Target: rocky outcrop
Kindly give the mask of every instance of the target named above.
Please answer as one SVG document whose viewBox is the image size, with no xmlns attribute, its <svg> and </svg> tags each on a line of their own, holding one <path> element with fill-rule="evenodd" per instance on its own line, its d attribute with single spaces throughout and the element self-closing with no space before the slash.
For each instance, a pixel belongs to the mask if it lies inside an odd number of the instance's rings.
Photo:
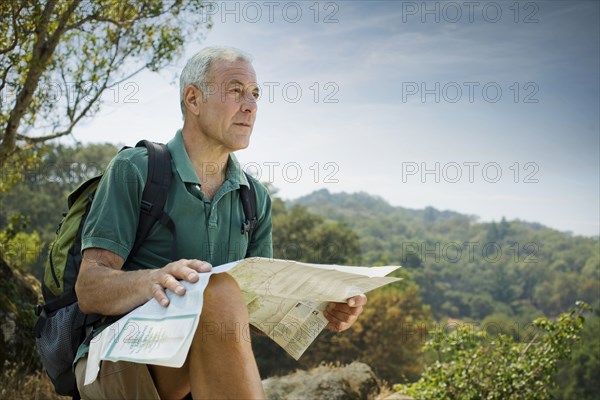
<svg viewBox="0 0 600 400">
<path fill-rule="evenodd" d="M 33 371 L 40 368 L 40 363 L 37 355 L 33 330 L 36 317 L 33 306 L 38 303 L 40 283 L 32 276 L 11 268 L 0 256 L 0 373 L 6 368 L 19 368 L 22 372 Z"/>
<path fill-rule="evenodd" d="M 321 399 L 325 400 L 346 399 L 371 399 L 378 395 L 381 387 L 376 376 L 368 365 L 358 362 L 354 362 L 346 366 L 338 367 L 323 365 L 308 371 L 300 371 L 281 377 L 273 377 L 262 381 L 268 399 L 309 399 L 314 400 Z"/>
</svg>

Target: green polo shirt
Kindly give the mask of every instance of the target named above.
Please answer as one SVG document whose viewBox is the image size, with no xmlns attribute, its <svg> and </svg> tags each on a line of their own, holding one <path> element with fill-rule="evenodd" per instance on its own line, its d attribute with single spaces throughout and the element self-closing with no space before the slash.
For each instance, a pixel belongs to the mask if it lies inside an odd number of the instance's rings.
<svg viewBox="0 0 600 400">
<path fill-rule="evenodd" d="M 172 155 L 173 180 L 164 210 L 175 222 L 178 248 L 178 258 L 197 259 L 210 262 L 214 266 L 252 256 L 272 257 L 271 228 L 271 205 L 267 190 L 257 181 L 253 181 L 256 191 L 258 224 L 252 236 L 252 243 L 248 246 L 248 235 L 241 233 L 241 225 L 245 218 L 239 192 L 240 185 L 248 186 L 248 181 L 235 156 L 231 154 L 228 161 L 225 181 L 210 202 L 201 191 L 201 183 L 186 152 L 180 130 L 167 145 Z M 120 152 L 111 162 L 101 181 L 83 231 L 82 250 L 95 247 L 112 251 L 126 260 L 133 245 L 139 218 L 140 203 L 147 174 L 147 152 L 145 148 L 132 148 Z M 157 223 L 130 263 L 124 269 L 160 268 L 170 262 L 172 234 L 164 225 Z M 206 165 L 207 170 L 214 170 L 216 166 Z"/>
<path fill-rule="evenodd" d="M 252 235 L 252 243 L 248 244 L 248 234 L 241 234 L 241 227 L 245 218 L 238 188 L 242 185 L 248 186 L 248 180 L 235 156 L 231 154 L 228 159 L 225 181 L 210 202 L 201 191 L 201 183 L 186 152 L 181 132 L 180 130 L 167 145 L 172 157 L 173 178 L 164 210 L 172 219 L 176 227 L 178 258 L 197 259 L 210 262 L 214 266 L 254 256 L 272 258 L 271 214 L 271 202 L 266 188 L 251 177 L 256 192 L 258 224 Z M 82 237 L 82 251 L 89 248 L 100 248 L 108 250 L 126 259 L 133 246 L 138 223 L 141 200 L 147 174 L 147 150 L 143 148 L 132 148 L 121 151 L 110 163 L 100 182 L 84 227 Z M 149 268 L 160 268 L 172 261 L 170 257 L 172 238 L 171 232 L 158 222 L 151 230 L 138 252 L 123 269 L 130 270 Z M 79 348 L 77 360 L 89 350 L 86 345 Z M 215 170 L 215 166 L 206 164 L 208 170 Z"/>
</svg>

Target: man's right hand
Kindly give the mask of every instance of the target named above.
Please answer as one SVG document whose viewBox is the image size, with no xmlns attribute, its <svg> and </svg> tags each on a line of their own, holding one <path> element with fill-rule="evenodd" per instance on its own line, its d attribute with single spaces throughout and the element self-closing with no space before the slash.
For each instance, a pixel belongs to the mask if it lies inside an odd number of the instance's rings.
<svg viewBox="0 0 600 400">
<path fill-rule="evenodd" d="M 199 280 L 198 273 L 209 272 L 213 269 L 210 263 L 194 259 L 182 259 L 168 264 L 164 267 L 156 270 L 151 270 L 150 285 L 151 294 L 161 305 L 165 307 L 169 305 L 169 300 L 166 294 L 166 289 L 170 290 L 174 293 L 181 296 L 185 294 L 185 287 L 179 282 L 182 280 L 193 283 Z"/>
<path fill-rule="evenodd" d="M 183 259 L 170 263 L 159 269 L 143 269 L 132 271 L 122 271 L 124 259 L 116 254 L 104 249 L 91 248 L 84 251 L 79 273 L 75 288 L 80 309 L 85 313 L 94 313 L 104 315 L 120 315 L 125 314 L 153 298 L 166 307 L 169 303 L 165 292 L 167 288 L 180 296 L 186 291 L 179 281 L 197 282 L 198 278 L 198 272 L 209 272 L 212 268 L 209 263 L 198 260 L 191 260 Z"/>
</svg>

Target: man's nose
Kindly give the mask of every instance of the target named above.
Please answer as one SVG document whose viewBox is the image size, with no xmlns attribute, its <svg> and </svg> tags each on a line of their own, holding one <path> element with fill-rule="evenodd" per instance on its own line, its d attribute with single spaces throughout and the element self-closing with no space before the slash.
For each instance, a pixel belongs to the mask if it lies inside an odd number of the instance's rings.
<svg viewBox="0 0 600 400">
<path fill-rule="evenodd" d="M 251 113 L 256 112 L 257 108 L 258 110 L 258 105 L 256 104 L 256 100 L 247 100 L 242 103 L 242 111 L 245 112 L 249 112 Z"/>
<path fill-rule="evenodd" d="M 257 99 L 253 96 L 247 97 L 249 96 L 245 96 L 242 100 L 241 108 L 242 112 L 247 112 L 252 113 L 257 111 Z"/>
</svg>

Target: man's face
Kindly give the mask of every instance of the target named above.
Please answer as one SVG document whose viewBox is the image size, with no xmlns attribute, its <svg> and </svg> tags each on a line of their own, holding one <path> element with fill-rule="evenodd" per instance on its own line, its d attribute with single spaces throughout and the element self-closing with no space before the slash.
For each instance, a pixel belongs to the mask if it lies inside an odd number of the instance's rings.
<svg viewBox="0 0 600 400">
<path fill-rule="evenodd" d="M 256 83 L 256 74 L 251 64 L 241 60 L 230 62 L 220 60 L 214 63 L 210 68 L 208 75 L 208 81 L 204 95 L 200 100 L 200 112 L 198 116 L 198 123 L 203 134 L 214 144 L 221 145 L 229 152 L 246 148 L 249 144 L 249 140 L 253 129 L 257 111 L 257 100 L 260 93 Z"/>
</svg>

